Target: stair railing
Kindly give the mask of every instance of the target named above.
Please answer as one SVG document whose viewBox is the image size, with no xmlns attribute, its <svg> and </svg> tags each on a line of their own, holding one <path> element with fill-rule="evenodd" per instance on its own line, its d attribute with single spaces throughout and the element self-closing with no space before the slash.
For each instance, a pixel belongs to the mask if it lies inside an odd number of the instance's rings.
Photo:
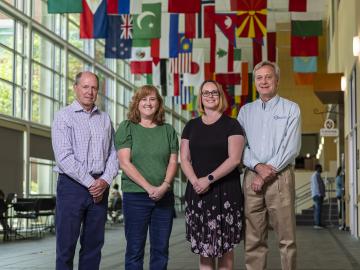
<svg viewBox="0 0 360 270">
<path fill-rule="evenodd" d="M 312 199 L 311 197 L 310 182 L 309 182 L 295 189 L 295 208 L 296 214 L 298 211 L 298 207 L 299 207 L 307 203 Z"/>
</svg>

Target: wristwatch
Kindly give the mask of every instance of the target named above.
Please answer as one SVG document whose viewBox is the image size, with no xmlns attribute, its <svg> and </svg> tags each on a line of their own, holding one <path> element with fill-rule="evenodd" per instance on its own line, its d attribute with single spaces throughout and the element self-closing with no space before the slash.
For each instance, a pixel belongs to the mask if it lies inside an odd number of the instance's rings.
<svg viewBox="0 0 360 270">
<path fill-rule="evenodd" d="M 214 176 L 211 174 L 208 175 L 208 179 L 211 183 L 214 179 Z"/>
</svg>

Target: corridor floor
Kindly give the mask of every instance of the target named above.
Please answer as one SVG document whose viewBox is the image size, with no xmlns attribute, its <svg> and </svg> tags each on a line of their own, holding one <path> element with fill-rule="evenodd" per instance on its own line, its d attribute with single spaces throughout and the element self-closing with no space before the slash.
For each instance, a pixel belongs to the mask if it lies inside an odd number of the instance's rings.
<svg viewBox="0 0 360 270">
<path fill-rule="evenodd" d="M 298 270 L 346 270 L 355 269 L 360 270 L 360 241 L 353 238 L 348 232 L 340 231 L 336 228 L 329 228 L 322 230 L 315 230 L 311 227 L 299 226 L 297 229 L 298 251 Z M 23 240 L 19 240 L 7 242 L 0 242 L 0 269 L 5 270 L 12 269 L 21 270 L 44 269 L 49 270 L 55 268 L 55 237 L 52 235 L 47 235 L 41 239 Z M 189 269 L 187 270 L 198 269 L 198 256 L 191 253 L 189 243 L 185 240 L 184 223 L 184 219 L 180 217 L 174 220 L 174 225 L 170 245 L 170 259 L 168 269 L 172 270 Z M 125 248 L 124 229 L 122 225 L 108 225 L 106 231 L 106 240 L 103 252 L 101 267 L 102 270 L 124 269 L 124 260 Z M 279 253 L 277 248 L 276 237 L 272 231 L 269 236 L 268 270 L 281 269 Z M 235 269 L 244 269 L 243 247 L 242 244 L 235 249 Z M 145 257 L 144 269 L 148 269 L 148 261 L 149 255 L 147 246 Z M 75 261 L 75 267 L 77 260 L 77 255 Z"/>
</svg>

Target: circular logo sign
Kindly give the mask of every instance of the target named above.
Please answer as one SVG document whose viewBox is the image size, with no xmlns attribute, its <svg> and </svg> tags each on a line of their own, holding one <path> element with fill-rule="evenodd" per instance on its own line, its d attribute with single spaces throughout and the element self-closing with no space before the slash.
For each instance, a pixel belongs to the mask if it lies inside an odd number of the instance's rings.
<svg viewBox="0 0 360 270">
<path fill-rule="evenodd" d="M 333 129 L 335 128 L 335 124 L 333 120 L 331 119 L 327 119 L 324 123 L 324 128 L 327 129 Z"/>
</svg>

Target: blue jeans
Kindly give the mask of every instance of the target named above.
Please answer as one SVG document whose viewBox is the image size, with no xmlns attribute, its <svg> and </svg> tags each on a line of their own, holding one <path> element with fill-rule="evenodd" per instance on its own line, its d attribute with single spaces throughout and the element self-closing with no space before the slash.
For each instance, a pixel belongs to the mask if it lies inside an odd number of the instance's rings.
<svg viewBox="0 0 360 270">
<path fill-rule="evenodd" d="M 322 215 L 322 211 L 323 199 L 325 199 L 321 196 L 316 195 L 316 196 L 313 197 L 314 205 L 314 221 L 315 225 L 320 226 L 322 226 L 321 215 Z"/>
<path fill-rule="evenodd" d="M 80 234 L 80 244 L 79 263 L 78 270 L 98 270 L 100 266 L 101 252 L 104 242 L 104 234 L 107 211 L 108 191 L 105 192 L 102 201 L 96 204 L 93 201 L 93 199 L 87 188 L 77 182 L 64 174 L 60 174 L 57 185 L 56 212 L 56 270 L 68 270 L 73 269 L 73 260 L 78 239 Z"/>
<path fill-rule="evenodd" d="M 134 193 L 124 192 L 123 197 L 123 211 L 125 226 L 125 236 L 127 242 L 125 260 L 125 270 L 143 270 L 144 252 L 148 229 L 149 230 L 150 242 L 150 270 L 160 270 L 167 269 L 168 258 L 169 240 L 172 229 L 173 219 L 173 214 L 174 196 L 172 192 L 167 192 L 160 201 L 156 202 L 149 198 L 148 193 Z"/>
</svg>

